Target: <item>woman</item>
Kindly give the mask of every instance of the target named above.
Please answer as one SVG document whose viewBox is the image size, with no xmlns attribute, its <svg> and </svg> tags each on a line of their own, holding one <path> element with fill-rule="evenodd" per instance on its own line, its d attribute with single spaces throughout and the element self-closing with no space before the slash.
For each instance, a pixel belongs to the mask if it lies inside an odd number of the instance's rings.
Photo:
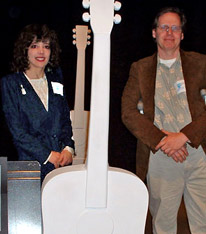
<svg viewBox="0 0 206 234">
<path fill-rule="evenodd" d="M 72 163 L 72 158 L 74 151 L 74 143 L 72 139 L 72 130 L 70 118 L 70 112 L 63 89 L 62 78 L 62 74 L 59 65 L 59 56 L 60 50 L 56 34 L 45 25 L 32 24 L 25 27 L 20 34 L 15 44 L 12 66 L 14 73 L 2 78 L 2 104 L 8 126 L 12 134 L 14 143 L 17 149 L 19 160 L 37 160 L 41 165 L 41 179 L 43 180 L 46 174 L 55 168 L 68 165 Z"/>
</svg>

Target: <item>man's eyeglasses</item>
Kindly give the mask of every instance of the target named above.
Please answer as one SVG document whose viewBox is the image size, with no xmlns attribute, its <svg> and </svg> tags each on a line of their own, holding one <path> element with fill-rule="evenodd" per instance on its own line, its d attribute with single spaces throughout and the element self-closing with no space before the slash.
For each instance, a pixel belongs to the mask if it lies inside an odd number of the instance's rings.
<svg viewBox="0 0 206 234">
<path fill-rule="evenodd" d="M 182 30 L 181 26 L 172 25 L 171 27 L 167 25 L 159 25 L 157 26 L 161 31 L 168 32 L 169 32 L 170 27 L 172 31 L 173 32 L 180 32 Z"/>
</svg>

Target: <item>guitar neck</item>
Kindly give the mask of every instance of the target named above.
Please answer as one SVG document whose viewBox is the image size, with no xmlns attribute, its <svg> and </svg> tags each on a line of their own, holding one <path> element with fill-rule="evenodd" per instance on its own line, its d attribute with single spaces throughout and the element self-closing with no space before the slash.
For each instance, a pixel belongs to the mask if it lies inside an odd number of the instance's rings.
<svg viewBox="0 0 206 234">
<path fill-rule="evenodd" d="M 110 78 L 110 34 L 94 34 L 93 62 L 92 79 L 91 101 L 90 114 L 89 142 L 88 145 L 87 172 L 87 178 L 86 207 L 106 207 L 107 189 L 107 181 L 108 159 L 108 143 L 109 121 L 109 100 Z"/>
<path fill-rule="evenodd" d="M 84 113 L 84 97 L 85 91 L 84 93 L 85 87 L 84 89 L 85 83 L 85 49 L 81 48 L 80 47 L 77 51 L 77 61 L 76 80 L 75 96 L 74 113 L 74 118 L 73 123 L 74 127 L 79 128 L 83 128 L 84 124 L 83 111 Z"/>
</svg>

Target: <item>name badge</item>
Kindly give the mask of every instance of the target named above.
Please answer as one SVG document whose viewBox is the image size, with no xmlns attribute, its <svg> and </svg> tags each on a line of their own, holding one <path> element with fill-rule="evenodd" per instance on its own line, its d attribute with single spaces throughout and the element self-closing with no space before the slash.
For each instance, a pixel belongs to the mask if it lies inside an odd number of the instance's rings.
<svg viewBox="0 0 206 234">
<path fill-rule="evenodd" d="M 174 84 L 174 85 L 177 92 L 177 94 L 179 94 L 185 92 L 186 92 L 185 85 L 185 84 L 184 80 L 180 80 L 178 81 Z"/>
<path fill-rule="evenodd" d="M 55 82 L 51 82 L 52 88 L 53 88 L 53 92 L 56 94 L 58 94 L 62 96 L 63 96 L 63 85 L 61 83 Z"/>
</svg>

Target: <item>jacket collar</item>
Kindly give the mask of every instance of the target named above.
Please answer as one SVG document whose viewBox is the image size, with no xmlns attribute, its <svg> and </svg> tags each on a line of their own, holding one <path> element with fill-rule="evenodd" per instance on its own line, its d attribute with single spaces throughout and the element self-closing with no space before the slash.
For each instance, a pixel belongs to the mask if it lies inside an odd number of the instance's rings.
<svg viewBox="0 0 206 234">
<path fill-rule="evenodd" d="M 48 111 L 45 108 L 42 102 L 37 94 L 28 80 L 23 73 L 24 72 L 20 72 L 20 85 L 25 91 L 26 93 L 24 94 L 29 96 L 28 97 L 32 100 L 33 100 L 35 107 L 33 108 L 38 108 L 39 111 L 43 111 L 43 112 L 47 113 L 50 109 L 51 104 L 53 95 L 52 96 L 53 92 L 51 84 L 51 78 L 47 73 L 46 75 L 48 86 Z"/>
</svg>

